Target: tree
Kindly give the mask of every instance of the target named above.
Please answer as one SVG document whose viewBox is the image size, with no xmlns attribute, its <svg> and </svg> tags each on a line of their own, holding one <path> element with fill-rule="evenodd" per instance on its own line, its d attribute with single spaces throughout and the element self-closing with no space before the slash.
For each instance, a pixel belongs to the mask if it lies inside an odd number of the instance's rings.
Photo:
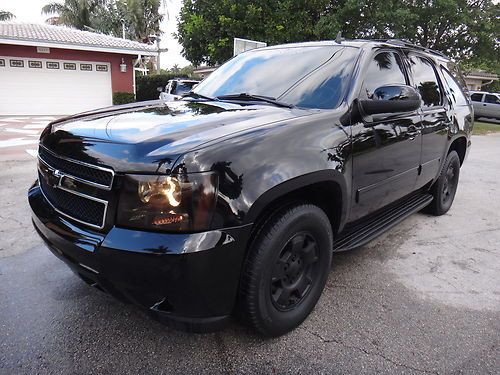
<svg viewBox="0 0 500 375">
<path fill-rule="evenodd" d="M 0 21 L 8 21 L 14 18 L 16 17 L 10 12 L 6 11 L 0 11 Z"/>
<path fill-rule="evenodd" d="M 126 28 L 131 38 L 143 42 L 147 42 L 149 35 L 160 35 L 160 24 L 163 18 L 163 15 L 159 14 L 160 4 L 161 4 L 160 0 L 122 0 L 116 2 L 118 13 L 122 15 L 122 18 L 125 22 Z"/>
<path fill-rule="evenodd" d="M 205 62 L 211 65 L 223 62 L 232 56 L 233 37 L 241 37 L 264 41 L 270 44 L 317 39 L 314 32 L 314 26 L 319 20 L 328 0 L 319 0 L 299 1 L 289 0 L 285 1 L 249 0 L 218 0 L 208 1 L 184 0 L 178 23 L 178 32 L 176 36 L 184 49 L 184 56 L 193 63 L 198 64 Z"/>
<path fill-rule="evenodd" d="M 81 30 L 93 29 L 95 15 L 100 7 L 104 5 L 105 0 L 65 0 L 64 3 L 52 2 L 46 5 L 42 9 L 42 14 L 53 15 L 45 22 L 52 24 L 64 25 L 74 27 Z"/>
<path fill-rule="evenodd" d="M 106 33 L 119 37 L 123 35 L 123 26 L 125 29 L 125 36 L 126 38 L 143 42 L 149 42 L 148 35 L 161 35 L 160 24 L 163 19 L 163 15 L 159 13 L 162 1 L 158 0 L 115 0 L 107 2 L 104 7 L 100 8 L 97 12 L 96 23 L 96 27 Z"/>
<path fill-rule="evenodd" d="M 499 4 L 495 5 L 491 0 L 387 0 L 383 2 L 376 0 L 277 0 L 272 2 L 263 0 L 252 1 L 246 0 L 184 0 L 178 23 L 178 31 L 176 36 L 183 47 L 183 55 L 195 64 L 206 63 L 212 65 L 223 62 L 232 56 L 232 41 L 234 37 L 240 37 L 259 40 L 274 44 L 310 40 L 333 39 L 340 30 L 343 36 L 350 38 L 402 38 L 423 46 L 436 49 L 460 60 L 485 59 L 498 66 L 500 25 Z"/>
<path fill-rule="evenodd" d="M 124 25 L 126 38 L 143 42 L 148 42 L 148 36 L 152 34 L 157 35 L 161 34 L 160 26 L 163 16 L 159 13 L 162 2 L 159 0 L 65 0 L 64 3 L 53 2 L 48 4 L 42 8 L 42 14 L 55 15 L 46 21 L 52 24 L 61 24 L 83 30 L 88 30 L 100 32 L 118 37 L 122 37 Z"/>
</svg>

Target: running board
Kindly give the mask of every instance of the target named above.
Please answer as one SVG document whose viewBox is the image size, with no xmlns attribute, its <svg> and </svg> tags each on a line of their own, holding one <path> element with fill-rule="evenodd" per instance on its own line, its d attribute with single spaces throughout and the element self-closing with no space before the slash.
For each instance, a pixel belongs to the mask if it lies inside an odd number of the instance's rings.
<svg viewBox="0 0 500 375">
<path fill-rule="evenodd" d="M 399 223 L 412 214 L 427 206 L 433 199 L 432 195 L 421 193 L 409 197 L 390 205 L 386 208 L 366 218 L 347 225 L 334 242 L 333 251 L 343 251 L 352 249 L 364 245 Z"/>
</svg>

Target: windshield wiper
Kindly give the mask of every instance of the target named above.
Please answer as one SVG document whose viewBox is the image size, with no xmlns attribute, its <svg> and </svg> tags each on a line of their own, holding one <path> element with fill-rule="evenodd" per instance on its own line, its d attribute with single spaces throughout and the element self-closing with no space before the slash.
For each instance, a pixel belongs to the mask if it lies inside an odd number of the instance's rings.
<svg viewBox="0 0 500 375">
<path fill-rule="evenodd" d="M 241 93 L 237 94 L 228 94 L 215 97 L 221 100 L 233 100 L 260 101 L 269 103 L 280 107 L 293 108 L 294 106 L 290 104 L 281 102 L 272 97 L 257 95 L 246 93 Z"/>
<path fill-rule="evenodd" d="M 203 99 L 212 101 L 216 101 L 219 99 L 207 96 L 191 91 L 190 91 L 187 93 L 182 95 L 183 98 L 190 97 L 197 99 Z"/>
</svg>

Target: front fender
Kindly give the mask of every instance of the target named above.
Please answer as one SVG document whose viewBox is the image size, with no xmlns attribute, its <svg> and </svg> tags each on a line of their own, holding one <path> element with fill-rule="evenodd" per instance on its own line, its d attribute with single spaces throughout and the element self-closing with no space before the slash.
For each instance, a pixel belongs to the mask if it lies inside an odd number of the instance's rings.
<svg viewBox="0 0 500 375">
<path fill-rule="evenodd" d="M 206 147 L 191 151 L 177 160 L 173 170 L 177 168 L 187 172 L 195 172 L 211 170 L 219 172 L 219 188 L 216 212 L 213 221 L 214 229 L 252 223 L 262 210 L 274 200 L 286 193 L 311 184 L 323 181 L 332 181 L 338 184 L 344 196 L 342 212 L 347 215 L 348 194 L 350 190 L 351 172 L 350 139 L 340 123 L 341 110 L 319 112 L 310 115 L 291 119 L 266 126 L 254 128 Z"/>
</svg>

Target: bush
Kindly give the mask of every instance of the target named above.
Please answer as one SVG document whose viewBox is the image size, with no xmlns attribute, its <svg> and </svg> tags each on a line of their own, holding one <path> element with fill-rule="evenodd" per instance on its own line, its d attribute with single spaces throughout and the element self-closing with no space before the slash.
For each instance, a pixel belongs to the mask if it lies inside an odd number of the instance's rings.
<svg viewBox="0 0 500 375">
<path fill-rule="evenodd" d="M 114 92 L 113 95 L 113 104 L 116 105 L 131 103 L 136 101 L 135 98 L 134 93 L 124 92 Z"/>
<path fill-rule="evenodd" d="M 143 76 L 139 75 L 136 76 L 136 95 L 137 101 L 154 100 L 159 98 L 159 93 L 157 89 L 159 86 L 164 88 L 169 80 L 175 78 L 186 78 L 188 77 L 183 77 L 176 74 L 166 73 L 168 74 L 155 74 Z"/>
</svg>

